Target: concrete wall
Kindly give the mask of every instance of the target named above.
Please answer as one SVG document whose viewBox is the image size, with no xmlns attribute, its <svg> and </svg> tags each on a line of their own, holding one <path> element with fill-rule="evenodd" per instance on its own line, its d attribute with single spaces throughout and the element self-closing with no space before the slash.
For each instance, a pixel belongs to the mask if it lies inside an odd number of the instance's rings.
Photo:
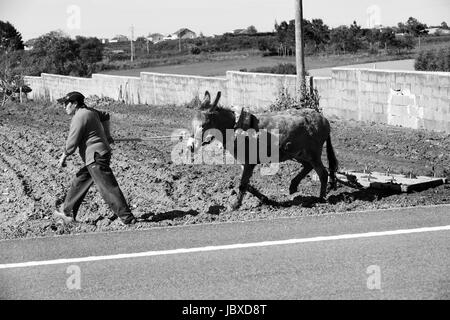
<svg viewBox="0 0 450 320">
<path fill-rule="evenodd" d="M 419 129 L 421 128 L 438 131 L 450 132 L 450 72 L 404 72 L 385 70 L 355 69 L 334 68 L 332 72 L 332 83 L 331 87 L 334 105 L 330 108 L 328 113 L 345 119 L 352 119 L 360 121 L 372 121 Z"/>
<path fill-rule="evenodd" d="M 326 116 L 361 121 L 372 121 L 414 128 L 450 132 L 450 73 L 424 72 L 404 72 L 385 70 L 334 68 L 331 77 L 314 77 L 313 86 L 319 90 L 321 106 Z M 269 105 L 275 101 L 280 91 L 284 89 L 294 96 L 296 77 L 291 75 L 279 75 L 228 71 L 225 78 L 177 75 L 142 72 L 140 77 L 130 77 L 95 74 L 90 78 L 82 78 L 45 74 L 40 77 L 26 77 L 26 80 L 33 90 L 30 96 L 35 99 L 44 99 L 53 101 L 70 91 L 80 91 L 86 95 L 97 95 L 123 101 L 129 104 L 150 104 L 159 105 L 188 103 L 196 96 L 202 97 L 205 90 L 210 91 L 214 98 L 217 91 L 222 91 L 221 104 L 240 110 L 243 106 L 254 113 L 267 109 Z"/>
<path fill-rule="evenodd" d="M 182 104 L 190 102 L 195 96 L 203 97 L 204 92 L 207 90 L 214 96 L 220 90 L 222 93 L 221 103 L 224 105 L 228 105 L 227 93 L 227 80 L 222 78 L 192 76 L 150 73 L 143 72 L 141 75 L 141 90 L 143 97 L 143 103 L 159 105 L 170 104 Z"/>
</svg>

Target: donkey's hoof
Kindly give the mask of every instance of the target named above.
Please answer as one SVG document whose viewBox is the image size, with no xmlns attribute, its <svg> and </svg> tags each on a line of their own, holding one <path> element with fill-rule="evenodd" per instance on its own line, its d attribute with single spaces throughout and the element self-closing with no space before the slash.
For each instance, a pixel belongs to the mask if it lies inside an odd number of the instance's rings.
<svg viewBox="0 0 450 320">
<path fill-rule="evenodd" d="M 326 197 L 319 197 L 318 199 L 318 203 L 327 203 Z"/>
<path fill-rule="evenodd" d="M 239 202 L 235 202 L 228 207 L 229 211 L 234 211 L 239 209 L 241 205 Z"/>
<path fill-rule="evenodd" d="M 335 181 L 331 182 L 330 182 L 329 186 L 329 190 L 337 190 L 337 182 Z"/>
</svg>

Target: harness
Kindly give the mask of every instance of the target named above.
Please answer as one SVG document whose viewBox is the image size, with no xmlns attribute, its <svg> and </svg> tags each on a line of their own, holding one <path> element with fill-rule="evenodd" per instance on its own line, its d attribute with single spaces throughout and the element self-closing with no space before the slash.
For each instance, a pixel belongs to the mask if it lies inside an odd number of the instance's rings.
<svg viewBox="0 0 450 320">
<path fill-rule="evenodd" d="M 256 130 L 258 133 L 259 129 L 259 120 L 252 113 L 245 111 L 242 107 L 241 112 L 241 113 L 234 127 L 235 130 L 240 129 L 244 130 L 242 131 L 248 131 L 246 130 L 252 129 Z"/>
<path fill-rule="evenodd" d="M 236 130 L 241 129 L 242 131 L 246 131 L 250 129 L 254 129 L 257 133 L 259 130 L 259 121 L 256 117 L 256 116 L 251 113 L 246 111 L 242 107 L 241 112 L 239 117 L 237 120 L 233 129 L 236 131 Z M 211 141 L 203 141 L 203 139 L 196 137 L 195 138 L 192 134 L 191 138 L 197 141 L 202 141 L 201 145 L 203 146 L 207 145 L 213 141 L 214 139 L 209 140 Z"/>
</svg>

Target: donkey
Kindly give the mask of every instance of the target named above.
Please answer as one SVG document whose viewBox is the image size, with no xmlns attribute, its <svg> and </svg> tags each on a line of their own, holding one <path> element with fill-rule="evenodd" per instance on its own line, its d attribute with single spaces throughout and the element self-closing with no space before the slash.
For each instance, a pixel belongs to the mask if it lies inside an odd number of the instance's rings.
<svg viewBox="0 0 450 320">
<path fill-rule="evenodd" d="M 236 149 L 228 150 L 229 143 L 225 142 L 227 135 L 226 131 L 232 129 L 236 135 L 243 130 L 252 129 L 256 131 L 277 129 L 278 133 L 279 162 L 290 160 L 300 162 L 304 168 L 292 179 L 289 190 L 290 194 L 296 193 L 300 182 L 314 169 L 317 173 L 321 183 L 319 201 L 325 201 L 327 191 L 328 173 L 321 160 L 323 146 L 326 140 L 326 147 L 330 173 L 330 184 L 332 188 L 336 188 L 336 173 L 338 169 L 338 162 L 331 142 L 329 122 L 323 115 L 312 109 L 308 109 L 280 112 L 273 114 L 262 115 L 258 118 L 250 113 L 245 117 L 241 116 L 237 121 L 235 112 L 227 108 L 219 107 L 218 104 L 221 94 L 220 90 L 212 104 L 210 93 L 206 91 L 203 100 L 192 121 L 193 133 L 187 143 L 193 153 L 201 146 L 211 142 L 205 134 L 208 130 L 213 129 L 220 131 L 219 138 L 224 147 L 236 157 Z M 251 163 L 247 161 L 243 164 L 243 172 L 239 187 L 239 192 L 236 200 L 232 206 L 233 209 L 237 209 L 241 206 L 246 190 L 258 197 L 262 196 L 249 182 L 256 164 L 261 162 Z"/>
</svg>

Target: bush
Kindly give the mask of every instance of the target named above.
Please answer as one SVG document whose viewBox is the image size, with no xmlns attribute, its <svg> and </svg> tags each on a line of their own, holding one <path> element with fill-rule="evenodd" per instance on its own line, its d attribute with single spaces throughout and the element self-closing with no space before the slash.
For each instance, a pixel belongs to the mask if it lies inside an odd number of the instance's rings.
<svg viewBox="0 0 450 320">
<path fill-rule="evenodd" d="M 320 97 L 317 88 L 313 88 L 313 90 L 309 90 L 306 86 L 302 86 L 301 91 L 301 95 L 300 104 L 297 108 L 297 109 L 308 108 L 313 109 L 320 113 L 322 113 L 322 109 L 320 107 Z"/>
<path fill-rule="evenodd" d="M 195 95 L 191 101 L 187 103 L 184 104 L 184 108 L 185 107 L 189 109 L 198 109 L 200 106 L 202 102 L 199 96 L 200 95 Z"/>
<path fill-rule="evenodd" d="M 287 88 L 284 87 L 280 88 L 278 95 L 275 102 L 269 106 L 269 111 L 273 112 L 286 110 L 293 109 L 303 109 L 310 108 L 322 113 L 322 110 L 319 105 L 320 97 L 317 89 L 310 90 L 306 85 L 301 87 L 301 97 L 299 101 L 288 92 Z"/>
<path fill-rule="evenodd" d="M 422 71 L 435 71 L 450 72 L 450 47 L 448 48 L 443 48 L 438 51 L 435 50 L 421 51 L 416 58 L 415 63 L 415 70 Z"/>
<path fill-rule="evenodd" d="M 201 49 L 197 46 L 193 46 L 190 50 L 191 54 L 197 55 L 201 53 Z"/>
<path fill-rule="evenodd" d="M 282 74 L 295 74 L 297 73 L 296 69 L 296 65 L 295 65 L 291 63 L 282 63 L 275 66 L 269 67 L 264 67 L 256 68 L 249 71 L 252 72 L 261 73 Z"/>
<path fill-rule="evenodd" d="M 269 106 L 269 111 L 275 112 L 284 110 L 293 109 L 297 106 L 297 101 L 294 96 L 293 98 L 291 95 L 288 91 L 286 87 L 281 87 L 279 90 L 278 95 L 275 102 Z"/>
</svg>

